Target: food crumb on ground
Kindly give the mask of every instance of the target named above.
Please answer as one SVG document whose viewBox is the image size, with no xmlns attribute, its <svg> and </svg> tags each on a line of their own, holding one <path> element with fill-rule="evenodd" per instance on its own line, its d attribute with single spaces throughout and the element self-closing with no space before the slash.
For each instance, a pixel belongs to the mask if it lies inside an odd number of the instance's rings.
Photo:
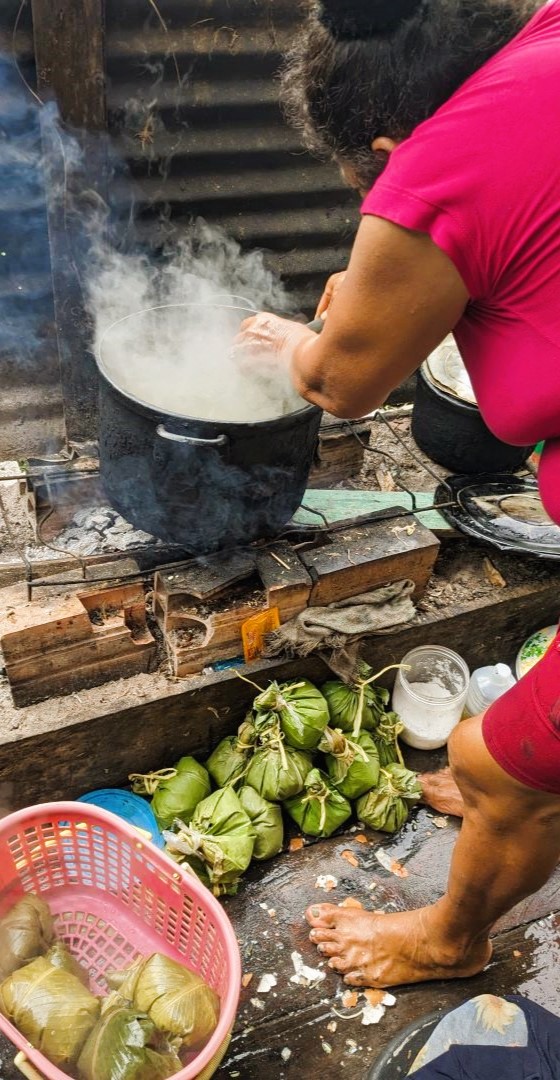
<svg viewBox="0 0 560 1080">
<path fill-rule="evenodd" d="M 316 880 L 315 884 L 315 888 L 318 888 L 328 892 L 336 888 L 338 884 L 338 879 L 332 875 L 319 875 Z"/>
</svg>

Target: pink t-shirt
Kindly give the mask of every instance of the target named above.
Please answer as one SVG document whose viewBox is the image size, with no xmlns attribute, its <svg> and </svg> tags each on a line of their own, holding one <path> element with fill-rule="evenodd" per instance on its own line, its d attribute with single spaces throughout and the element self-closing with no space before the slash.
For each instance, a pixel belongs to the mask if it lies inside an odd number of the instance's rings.
<svg viewBox="0 0 560 1080">
<path fill-rule="evenodd" d="M 454 332 L 486 422 L 498 437 L 515 445 L 529 445 L 547 439 L 539 476 L 542 496 L 549 513 L 560 523 L 560 0 L 554 0 L 540 10 L 518 36 L 469 79 L 434 116 L 419 126 L 392 154 L 388 166 L 363 203 L 363 213 L 378 216 L 410 229 L 427 233 L 455 264 L 472 299 Z"/>
</svg>

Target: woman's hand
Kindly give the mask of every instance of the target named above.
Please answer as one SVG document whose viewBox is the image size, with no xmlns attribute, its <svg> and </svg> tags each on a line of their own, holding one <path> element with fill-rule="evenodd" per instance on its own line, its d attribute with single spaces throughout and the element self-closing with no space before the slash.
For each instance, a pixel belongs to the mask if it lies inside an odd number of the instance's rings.
<svg viewBox="0 0 560 1080">
<path fill-rule="evenodd" d="M 269 361 L 273 363 L 290 362 L 297 347 L 304 340 L 314 339 L 316 335 L 305 325 L 267 313 L 261 313 L 244 321 L 235 342 L 236 352 L 249 361 L 253 356 L 257 360 Z"/>
<path fill-rule="evenodd" d="M 329 308 L 336 293 L 344 281 L 347 272 L 343 271 L 332 275 L 326 284 L 324 292 L 317 309 L 315 318 L 326 318 Z"/>
</svg>

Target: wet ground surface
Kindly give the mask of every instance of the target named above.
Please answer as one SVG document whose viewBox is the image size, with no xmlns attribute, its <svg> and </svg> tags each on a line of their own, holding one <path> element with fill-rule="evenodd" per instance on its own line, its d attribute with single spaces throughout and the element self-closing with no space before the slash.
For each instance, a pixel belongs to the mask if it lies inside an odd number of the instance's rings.
<svg viewBox="0 0 560 1080">
<path fill-rule="evenodd" d="M 360 900 L 366 908 L 390 912 L 409 910 L 435 900 L 443 891 L 458 824 L 452 819 L 443 819 L 421 809 L 396 839 L 355 831 L 287 853 L 267 864 L 252 867 L 238 896 L 225 902 L 240 941 L 245 976 L 253 976 L 243 991 L 237 1024 L 228 1058 L 217 1074 L 217 1080 L 259 1080 L 266 1075 L 277 1080 L 331 1080 L 343 1076 L 351 1080 L 365 1080 L 373 1061 L 403 1027 L 428 1012 L 447 1010 L 480 993 L 518 993 L 560 1014 L 560 987 L 557 976 L 560 954 L 560 870 L 539 894 L 520 905 L 497 925 L 494 960 L 483 974 L 467 981 L 428 984 L 395 990 L 396 1001 L 377 1025 L 363 1026 L 363 997 L 353 1009 L 343 1007 L 343 983 L 329 971 L 316 986 L 295 985 L 291 980 L 294 974 L 293 953 L 298 952 L 306 965 L 320 972 L 325 969 L 318 953 L 309 942 L 303 916 L 306 907 L 319 900 L 340 903 L 350 897 Z M 20 1073 L 13 1067 L 13 1049 L 0 1037 L 0 1080 L 20 1080 Z M 276 985 L 267 993 L 259 992 L 259 983 L 264 974 L 276 976 Z M 331 876 L 337 883 L 328 893 L 317 886 L 317 878 Z"/>
</svg>

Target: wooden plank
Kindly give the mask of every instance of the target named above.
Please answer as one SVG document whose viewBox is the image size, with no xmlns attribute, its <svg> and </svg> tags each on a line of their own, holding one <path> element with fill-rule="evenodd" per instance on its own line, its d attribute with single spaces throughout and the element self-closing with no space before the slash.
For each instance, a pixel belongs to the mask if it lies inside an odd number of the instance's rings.
<svg viewBox="0 0 560 1080">
<path fill-rule="evenodd" d="M 306 608 L 310 597 L 312 584 L 310 576 L 296 553 L 289 544 L 280 542 L 258 552 L 257 559 L 257 568 L 267 596 L 267 605 L 270 609 L 277 606 L 282 623 L 294 618 Z"/>
<path fill-rule="evenodd" d="M 100 689 L 81 691 L 78 697 L 60 699 L 20 710 L 13 708 L 7 688 L 0 683 L 0 801 L 11 809 L 50 799 L 72 798 L 99 786 L 121 786 L 132 768 L 140 773 L 159 768 L 189 752 L 204 757 L 221 738 L 235 731 L 253 700 L 254 690 L 230 671 L 181 681 L 170 681 L 160 671 L 123 682 L 108 683 Z M 462 654 L 471 668 L 500 661 L 513 662 L 519 646 L 529 633 L 558 618 L 558 580 L 554 579 L 500 590 L 500 599 L 488 599 L 445 610 L 445 617 L 421 616 L 416 622 L 389 635 L 365 640 L 363 656 L 377 671 L 389 664 L 400 662 L 410 648 L 427 644 L 443 644 Z M 243 668 L 243 673 L 262 686 L 272 679 L 295 679 L 305 676 L 320 685 L 330 674 L 324 662 L 312 656 L 304 660 L 267 662 L 261 661 Z"/>
<path fill-rule="evenodd" d="M 399 491 L 393 492 L 367 491 L 344 489 L 330 490 L 316 490 L 311 488 L 306 491 L 303 501 L 303 506 L 297 512 L 294 520 L 299 524 L 316 526 L 322 524 L 319 516 L 309 511 L 316 510 L 325 516 L 330 524 L 382 511 L 389 512 L 398 507 L 403 507 L 408 510 L 412 510 L 412 499 L 406 492 Z M 430 510 L 423 513 L 419 512 L 416 516 L 421 523 L 437 535 L 454 536 L 454 530 L 439 511 Z M 414 492 L 418 507 L 432 506 L 435 499 L 435 492 Z"/>
<path fill-rule="evenodd" d="M 432 572 L 439 549 L 439 540 L 419 522 L 405 517 L 397 517 L 389 521 L 377 521 L 335 532 L 312 550 L 300 552 L 300 558 L 312 577 L 313 585 L 310 601 L 310 606 L 324 606 L 365 593 L 382 584 L 408 579 L 416 584 L 415 596 L 421 596 Z"/>
<path fill-rule="evenodd" d="M 104 0 L 32 0 L 32 7 L 38 91 L 42 100 L 56 99 L 62 121 L 72 129 L 72 144 L 65 142 L 49 113 L 42 111 L 43 149 L 48 166 L 45 173 L 49 234 L 56 322 L 67 438 L 71 441 L 83 442 L 97 435 L 97 369 L 91 352 L 92 328 L 86 311 L 81 284 L 85 270 L 84 218 L 92 213 L 92 197 L 106 198 L 107 177 L 106 146 L 98 133 L 106 130 L 104 42 Z M 76 146 L 81 154 L 81 163 L 75 161 Z"/>
</svg>

